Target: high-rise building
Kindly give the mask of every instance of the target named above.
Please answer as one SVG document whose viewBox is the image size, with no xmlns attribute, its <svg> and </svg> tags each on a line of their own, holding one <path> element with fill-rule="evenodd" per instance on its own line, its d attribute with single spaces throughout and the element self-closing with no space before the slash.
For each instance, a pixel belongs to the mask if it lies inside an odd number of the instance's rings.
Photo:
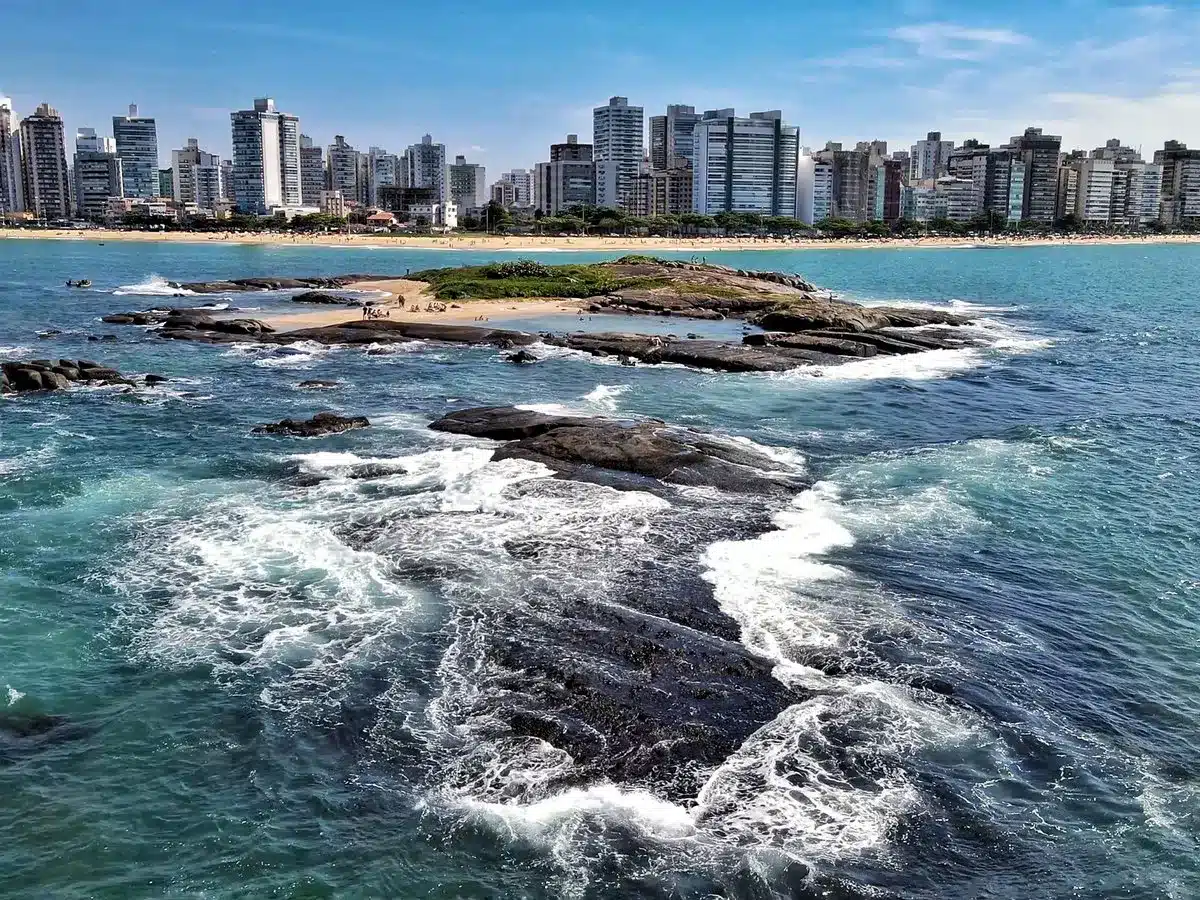
<svg viewBox="0 0 1200 900">
<path fill-rule="evenodd" d="M 1163 149 L 1155 152 L 1154 163 L 1162 166 L 1161 193 L 1161 220 L 1165 225 L 1176 226 L 1187 224 L 1200 224 L 1200 149 L 1189 149 L 1186 144 L 1172 140 L 1165 142 Z"/>
<path fill-rule="evenodd" d="M 12 101 L 9 97 L 0 96 L 0 216 L 21 211 L 25 209 L 19 132 L 13 113 Z"/>
<path fill-rule="evenodd" d="M 173 171 L 171 167 L 158 169 L 157 176 L 157 180 L 158 190 L 155 195 L 156 198 L 171 198 L 173 190 Z"/>
<path fill-rule="evenodd" d="M 221 181 L 221 161 L 218 155 L 201 150 L 196 138 L 189 138 L 184 149 L 172 151 L 172 189 L 170 194 L 177 203 L 195 203 L 201 210 L 215 210 L 222 198 Z"/>
<path fill-rule="evenodd" d="M 806 146 L 801 151 L 798 162 L 796 218 L 810 226 L 831 217 L 833 202 L 833 184 L 834 168 L 831 163 L 817 160 Z M 901 162 L 902 172 L 904 167 Z"/>
<path fill-rule="evenodd" d="M 974 139 L 968 139 L 958 148 L 950 152 L 947 165 L 948 174 L 957 178 L 969 180 L 973 182 L 973 206 L 976 214 L 984 212 L 987 208 L 990 147 Z"/>
<path fill-rule="evenodd" d="M 220 173 L 221 197 L 223 201 L 234 202 L 234 168 L 232 160 L 227 159 L 222 161 Z"/>
<path fill-rule="evenodd" d="M 901 217 L 901 191 L 904 179 L 903 162 L 892 159 L 882 159 L 875 167 L 875 176 L 872 194 L 873 200 L 873 220 L 892 223 Z"/>
<path fill-rule="evenodd" d="M 501 188 L 504 197 L 511 197 L 511 202 L 504 204 L 508 207 L 532 208 L 535 202 L 534 179 L 534 173 L 524 169 L 514 169 L 501 174 L 498 185 L 507 185 L 511 188 Z M 492 193 L 492 198 L 496 198 L 495 184 Z"/>
<path fill-rule="evenodd" d="M 799 136 L 797 127 L 784 124 L 779 110 L 753 113 L 747 118 L 721 114 L 732 110 L 707 112 L 694 131 L 695 153 L 693 172 L 693 210 L 699 213 L 710 214 L 726 211 L 792 217 L 796 215 L 797 175 Z"/>
<path fill-rule="evenodd" d="M 264 214 L 274 207 L 300 206 L 301 200 L 299 137 L 298 118 L 276 111 L 273 98 L 256 98 L 253 109 L 231 112 L 233 155 L 233 201 L 242 212 Z"/>
<path fill-rule="evenodd" d="M 379 147 L 371 147 L 368 153 L 362 158 L 366 171 L 366 191 L 362 201 L 368 205 L 379 205 L 380 188 L 399 186 L 401 163 L 400 158 Z"/>
<path fill-rule="evenodd" d="M 359 159 L 360 153 L 352 146 L 348 144 L 343 135 L 335 135 L 334 143 L 328 146 L 326 157 L 328 161 L 329 179 L 329 188 L 340 193 L 346 202 L 361 203 L 360 170 Z"/>
<path fill-rule="evenodd" d="M 560 215 L 574 206 L 591 207 L 596 204 L 596 183 L 592 144 L 579 144 L 577 135 L 569 134 L 564 143 L 550 145 L 550 162 L 537 163 L 535 175 L 535 206 L 547 215 Z"/>
<path fill-rule="evenodd" d="M 465 156 L 460 155 L 455 158 L 455 162 L 448 167 L 448 190 L 450 198 L 456 203 L 460 211 L 481 207 L 487 204 L 488 192 L 485 180 L 486 176 L 485 166 L 467 163 Z"/>
<path fill-rule="evenodd" d="M 121 158 L 124 183 L 124 196 L 131 198 L 149 199 L 160 195 L 158 147 L 155 118 L 138 116 L 138 106 L 130 104 L 127 116 L 114 116 L 112 120 L 113 133 L 118 154 Z"/>
<path fill-rule="evenodd" d="M 1077 181 L 1073 213 L 1080 222 L 1091 224 L 1108 224 L 1113 221 L 1114 184 L 1117 183 L 1115 164 L 1113 159 L 1089 158 L 1073 160 L 1071 166 L 1077 174 Z M 1125 190 L 1121 183 L 1119 219 L 1124 220 Z"/>
<path fill-rule="evenodd" d="M 949 158 L 954 146 L 953 141 L 943 141 L 941 132 L 933 131 L 927 134 L 927 138 L 914 144 L 911 149 L 909 178 L 914 181 L 935 179 L 948 173 Z"/>
<path fill-rule="evenodd" d="M 832 171 L 832 200 L 828 217 L 845 219 L 856 222 L 866 222 L 872 211 L 872 199 L 870 195 L 870 154 L 863 150 L 844 150 L 840 143 L 831 142 L 826 144 L 825 149 L 814 154 L 816 161 L 830 166 Z"/>
<path fill-rule="evenodd" d="M 593 146 L 596 169 L 596 202 L 599 207 L 626 208 L 633 199 L 634 183 L 640 171 L 644 153 L 644 112 L 641 106 L 630 106 L 626 97 L 612 97 L 605 106 L 595 108 L 593 112 Z"/>
<path fill-rule="evenodd" d="M 1057 174 L 1057 185 L 1055 203 L 1055 220 L 1062 219 L 1069 215 L 1074 217 L 1077 198 L 1079 175 L 1078 170 L 1071 164 L 1059 166 Z"/>
<path fill-rule="evenodd" d="M 1022 135 L 1012 137 L 1009 146 L 1018 152 L 1026 166 L 1022 219 L 1049 225 L 1054 221 L 1058 191 L 1058 173 L 1061 136 L 1044 135 L 1042 128 L 1029 127 Z"/>
<path fill-rule="evenodd" d="M 702 117 L 696 113 L 694 107 L 683 105 L 668 105 L 666 115 L 651 117 L 649 121 L 650 143 L 649 153 L 651 170 L 661 170 L 678 166 L 678 159 L 686 160 L 688 165 L 692 165 L 694 154 L 694 133 L 695 127 Z"/>
<path fill-rule="evenodd" d="M 67 219 L 70 215 L 70 200 L 69 177 L 65 151 L 65 137 L 63 121 L 55 109 L 44 103 L 38 106 L 34 114 L 22 120 L 20 126 L 20 141 L 22 152 L 22 178 L 25 194 L 25 208 L 38 218 L 46 220 Z"/>
<path fill-rule="evenodd" d="M 444 202 L 447 196 L 445 146 L 440 143 L 434 143 L 431 135 L 425 134 L 419 144 L 410 145 L 404 156 L 404 175 L 402 187 L 432 189 L 436 198 L 436 202 Z"/>
<path fill-rule="evenodd" d="M 311 137 L 302 133 L 299 137 L 299 145 L 301 176 L 301 204 L 307 207 L 320 206 L 323 193 L 326 189 L 326 177 L 323 150 L 319 145 L 315 145 Z"/>
<path fill-rule="evenodd" d="M 122 162 L 117 153 L 114 139 L 97 135 L 93 128 L 80 128 L 77 132 L 74 159 L 75 197 L 77 215 L 81 218 L 97 221 L 107 218 L 110 198 L 123 196 Z"/>
</svg>

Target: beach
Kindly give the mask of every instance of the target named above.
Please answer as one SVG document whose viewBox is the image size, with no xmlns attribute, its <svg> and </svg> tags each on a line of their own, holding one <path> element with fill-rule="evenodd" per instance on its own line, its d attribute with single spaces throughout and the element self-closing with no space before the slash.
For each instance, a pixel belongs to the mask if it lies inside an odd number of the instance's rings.
<svg viewBox="0 0 1200 900">
<path fill-rule="evenodd" d="M 564 299 L 533 299 L 471 300 L 447 304 L 432 299 L 427 283 L 405 279 L 388 279 L 348 284 L 343 291 L 388 294 L 385 298 L 369 301 L 375 314 L 384 313 L 389 320 L 405 322 L 441 322 L 461 324 L 500 318 L 526 317 L 578 312 L 580 302 Z M 259 317 L 278 332 L 337 324 L 362 317 L 361 311 L 353 307 L 338 306 L 330 308 L 314 309 L 310 307 L 295 313 L 279 313 Z"/>
<path fill-rule="evenodd" d="M 671 237 L 602 236 L 551 237 L 547 236 L 463 234 L 444 236 L 395 235 L 388 233 L 364 234 L 299 234 L 211 232 L 151 232 L 108 229 L 81 230 L 0 228 L 0 239 L 50 239 L 94 243 L 125 241 L 344 248 L 497 252 L 608 251 L 643 252 L 689 252 L 698 253 L 726 251 L 912 248 L 916 249 L 1137 244 L 1175 244 L 1200 242 L 1200 235 L 1078 236 L 930 237 L 873 239 L 845 239 L 710 237 L 681 238 Z"/>
</svg>

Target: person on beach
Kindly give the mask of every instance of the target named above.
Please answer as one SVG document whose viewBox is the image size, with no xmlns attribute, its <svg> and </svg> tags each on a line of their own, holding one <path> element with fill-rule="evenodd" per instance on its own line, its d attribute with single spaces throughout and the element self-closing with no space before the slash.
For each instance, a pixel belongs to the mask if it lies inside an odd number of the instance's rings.
<svg viewBox="0 0 1200 900">
<path fill-rule="evenodd" d="M 362 308 L 362 317 L 365 321 L 368 317 L 368 311 L 369 313 L 368 307 L 364 304 Z"/>
</svg>

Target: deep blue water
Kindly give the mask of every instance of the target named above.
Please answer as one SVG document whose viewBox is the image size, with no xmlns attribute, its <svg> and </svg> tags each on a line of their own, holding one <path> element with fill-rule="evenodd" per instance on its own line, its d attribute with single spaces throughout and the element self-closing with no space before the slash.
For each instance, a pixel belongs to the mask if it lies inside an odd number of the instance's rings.
<svg viewBox="0 0 1200 900">
<path fill-rule="evenodd" d="M 159 389 L 80 391 L 0 400 L 0 723 L 34 712 L 68 717 L 61 743 L 0 737 L 0 895 L 16 897 L 625 897 L 1186 898 L 1200 895 L 1200 640 L 1197 553 L 1200 355 L 1199 246 L 708 253 L 709 261 L 795 272 L 858 300 L 952 304 L 977 316 L 983 348 L 857 363 L 821 374 L 722 375 L 665 367 L 621 367 L 564 353 L 520 369 L 493 350 L 418 345 L 399 353 L 192 346 L 97 322 L 107 312 L 151 306 L 162 298 L 111 292 L 158 276 L 180 279 L 393 271 L 485 259 L 485 254 L 346 249 L 0 241 L 0 357 L 85 357 L 174 379 Z M 643 691 L 647 673 L 573 656 L 593 638 L 570 612 L 583 602 L 624 610 L 649 570 L 667 619 L 713 602 L 798 699 L 695 778 L 691 796 L 672 795 L 652 773 L 620 783 L 585 777 L 552 742 L 517 738 L 497 722 L 498 709 L 538 715 L 554 687 L 543 670 L 511 663 L 536 651 Z M 754 509 L 716 492 L 664 497 L 549 480 L 531 463 L 491 461 L 488 443 L 436 435 L 424 426 L 450 409 L 501 402 L 658 418 L 749 439 L 774 451 L 816 481 L 792 506 Z M 369 415 L 372 428 L 312 441 L 251 435 L 253 425 L 324 408 Z M 295 385 L 314 376 L 345 383 L 318 396 Z M 283 299 L 240 294 L 233 304 L 279 306 Z M 95 280 L 91 292 L 61 286 L 78 276 Z M 535 555 L 513 553 L 513 541 L 537 543 Z M 525 325 L 576 328 L 571 318 Z"/>
</svg>

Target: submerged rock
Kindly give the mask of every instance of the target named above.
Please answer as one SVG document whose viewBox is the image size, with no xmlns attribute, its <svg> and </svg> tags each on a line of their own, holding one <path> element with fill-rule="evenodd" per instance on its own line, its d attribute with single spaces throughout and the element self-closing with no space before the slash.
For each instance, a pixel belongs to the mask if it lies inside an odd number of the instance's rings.
<svg viewBox="0 0 1200 900">
<path fill-rule="evenodd" d="M 693 430 L 671 426 L 659 421 L 626 421 L 601 417 L 556 416 L 508 407 L 485 407 L 452 412 L 430 425 L 435 430 L 511 441 L 494 452 L 494 460 L 517 458 L 538 462 L 569 477 L 589 476 L 588 467 L 635 475 L 677 485 L 706 486 L 739 493 L 795 493 L 805 483 L 783 464 L 757 451 Z"/>
<path fill-rule="evenodd" d="M 511 363 L 518 364 L 532 364 L 539 361 L 538 357 L 526 350 L 520 350 L 506 355 L 505 360 Z"/>
<path fill-rule="evenodd" d="M 269 434 L 311 437 L 339 433 L 358 428 L 369 427 L 370 421 L 365 416 L 343 416 L 330 412 L 319 412 L 308 420 L 285 419 L 279 422 L 266 424 L 254 428 L 252 434 Z"/>
<path fill-rule="evenodd" d="M 297 386 L 302 389 L 331 389 L 340 386 L 341 382 L 329 380 L 315 379 L 308 379 L 300 382 Z"/>
</svg>

